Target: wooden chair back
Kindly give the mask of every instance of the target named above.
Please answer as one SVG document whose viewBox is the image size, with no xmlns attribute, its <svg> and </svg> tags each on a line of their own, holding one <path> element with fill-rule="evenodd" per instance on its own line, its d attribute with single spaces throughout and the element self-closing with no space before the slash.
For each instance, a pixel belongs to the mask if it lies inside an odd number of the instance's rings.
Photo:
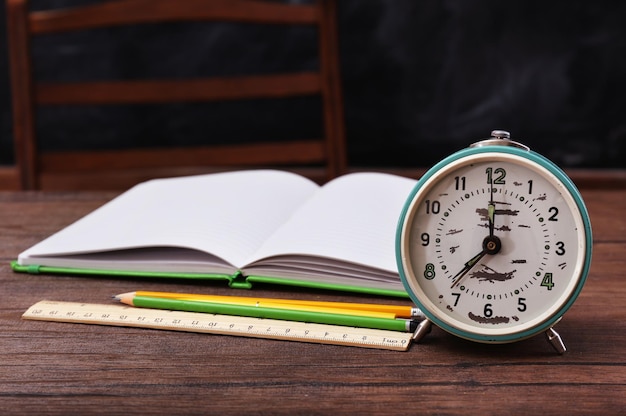
<svg viewBox="0 0 626 416">
<path fill-rule="evenodd" d="M 288 169 L 302 168 L 302 172 L 321 182 L 343 173 L 346 167 L 345 142 L 338 56 L 338 46 L 334 0 L 320 0 L 310 4 L 293 4 L 253 0 L 118 0 L 77 7 L 44 11 L 29 11 L 29 0 L 7 0 L 7 19 L 16 159 L 22 189 L 120 189 L 152 177 L 251 167 L 279 166 Z M 144 80 L 111 80 L 91 82 L 40 82 L 33 78 L 31 40 L 32 36 L 113 26 L 176 21 L 222 21 L 278 25 L 306 25 L 315 27 L 319 40 L 319 70 L 287 73 L 208 78 Z M 296 96 L 321 96 L 322 137 L 315 139 L 214 146 L 207 145 L 171 148 L 141 148 L 107 151 L 41 151 L 38 145 L 35 125 L 38 107 L 64 105 L 144 104 L 296 97 Z"/>
</svg>

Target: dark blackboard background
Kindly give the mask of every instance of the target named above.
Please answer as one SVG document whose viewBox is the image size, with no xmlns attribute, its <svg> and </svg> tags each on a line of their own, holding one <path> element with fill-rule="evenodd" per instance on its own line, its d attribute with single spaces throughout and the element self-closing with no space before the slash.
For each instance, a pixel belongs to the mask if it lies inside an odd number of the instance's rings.
<svg viewBox="0 0 626 416">
<path fill-rule="evenodd" d="M 510 130 L 514 137 L 566 167 L 626 168 L 626 2 L 595 0 L 548 1 L 432 0 L 338 0 L 338 17 L 346 128 L 350 165 L 428 167 L 443 156 L 487 135 L 493 128 Z M 42 79 L 84 80 L 134 77 L 145 71 L 153 78 L 221 74 L 241 74 L 317 67 L 314 30 L 289 27 L 264 28 L 252 25 L 191 23 L 148 25 L 139 27 L 95 30 L 85 34 L 60 34 L 38 38 L 34 43 L 35 75 Z M 184 105 L 104 107 L 47 109 L 39 114 L 38 131 L 43 148 L 83 148 L 235 141 L 262 138 L 312 137 L 319 134 L 318 100 L 309 98 L 275 102 L 259 101 Z M 0 163 L 12 161 L 10 93 L 7 63 L 4 6 L 0 13 Z M 35 9 L 96 2 L 92 0 L 36 0 L 31 3 Z"/>
</svg>

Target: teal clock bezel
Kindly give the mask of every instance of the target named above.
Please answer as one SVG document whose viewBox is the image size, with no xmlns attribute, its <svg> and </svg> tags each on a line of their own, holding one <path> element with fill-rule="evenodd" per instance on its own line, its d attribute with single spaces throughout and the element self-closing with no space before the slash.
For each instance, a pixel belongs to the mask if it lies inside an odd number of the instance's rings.
<svg viewBox="0 0 626 416">
<path fill-rule="evenodd" d="M 577 188 L 568 176 L 556 165 L 544 156 L 532 151 L 511 146 L 497 145 L 487 145 L 478 147 L 472 147 L 461 150 L 443 159 L 426 172 L 417 183 L 409 195 L 401 212 L 396 232 L 396 259 L 399 272 L 402 283 L 409 296 L 431 322 L 448 332 L 463 338 L 475 341 L 489 343 L 504 343 L 517 341 L 531 337 L 552 327 L 572 305 L 580 293 L 586 281 L 591 264 L 592 252 L 592 234 L 590 218 L 582 197 Z M 464 158 L 484 153 L 502 153 L 515 155 L 533 162 L 542 167 L 557 178 L 563 185 L 574 201 L 579 212 L 584 226 L 585 238 L 585 255 L 578 283 L 572 292 L 566 303 L 549 318 L 538 325 L 525 331 L 502 335 L 483 335 L 461 330 L 442 321 L 429 311 L 411 289 L 404 269 L 402 248 L 403 244 L 403 232 L 409 210 L 416 195 L 430 179 L 445 167 Z"/>
</svg>

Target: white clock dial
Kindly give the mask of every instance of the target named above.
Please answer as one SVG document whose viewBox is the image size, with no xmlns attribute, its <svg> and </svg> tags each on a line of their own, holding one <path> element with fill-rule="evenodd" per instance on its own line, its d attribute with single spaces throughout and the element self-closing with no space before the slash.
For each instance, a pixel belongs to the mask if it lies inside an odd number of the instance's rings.
<svg viewBox="0 0 626 416">
<path fill-rule="evenodd" d="M 501 152 L 481 152 L 457 159 L 443 166 L 423 183 L 408 205 L 401 238 L 402 264 L 405 284 L 434 323 L 460 336 L 486 342 L 505 342 L 533 335 L 535 330 L 561 313 L 580 288 L 582 272 L 587 260 L 585 225 L 575 200 L 562 182 L 546 168 L 517 155 Z"/>
</svg>

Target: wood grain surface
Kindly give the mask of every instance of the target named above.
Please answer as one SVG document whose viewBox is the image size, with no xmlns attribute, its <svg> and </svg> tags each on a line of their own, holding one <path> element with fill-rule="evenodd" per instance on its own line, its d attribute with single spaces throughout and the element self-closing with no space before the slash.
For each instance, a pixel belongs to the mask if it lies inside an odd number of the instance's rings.
<svg viewBox="0 0 626 416">
<path fill-rule="evenodd" d="M 589 190 L 582 192 L 591 215 L 594 237 L 594 252 L 590 276 L 578 300 L 556 327 L 569 349 L 562 357 L 540 336 L 510 345 L 484 345 L 458 339 L 436 328 L 424 341 L 403 352 L 143 329 L 28 321 L 19 318 L 28 307 L 42 299 L 107 303 L 114 294 L 136 290 L 182 291 L 215 294 L 248 294 L 213 283 L 191 283 L 169 280 L 141 280 L 13 274 L 8 263 L 20 252 L 114 197 L 112 193 L 0 193 L 0 282 L 3 298 L 0 308 L 0 413 L 8 414 L 444 414 L 618 414 L 626 412 L 626 286 L 624 271 L 626 267 L 626 190 Z M 404 300 L 263 286 L 253 289 L 254 295 L 405 304 Z"/>
</svg>

